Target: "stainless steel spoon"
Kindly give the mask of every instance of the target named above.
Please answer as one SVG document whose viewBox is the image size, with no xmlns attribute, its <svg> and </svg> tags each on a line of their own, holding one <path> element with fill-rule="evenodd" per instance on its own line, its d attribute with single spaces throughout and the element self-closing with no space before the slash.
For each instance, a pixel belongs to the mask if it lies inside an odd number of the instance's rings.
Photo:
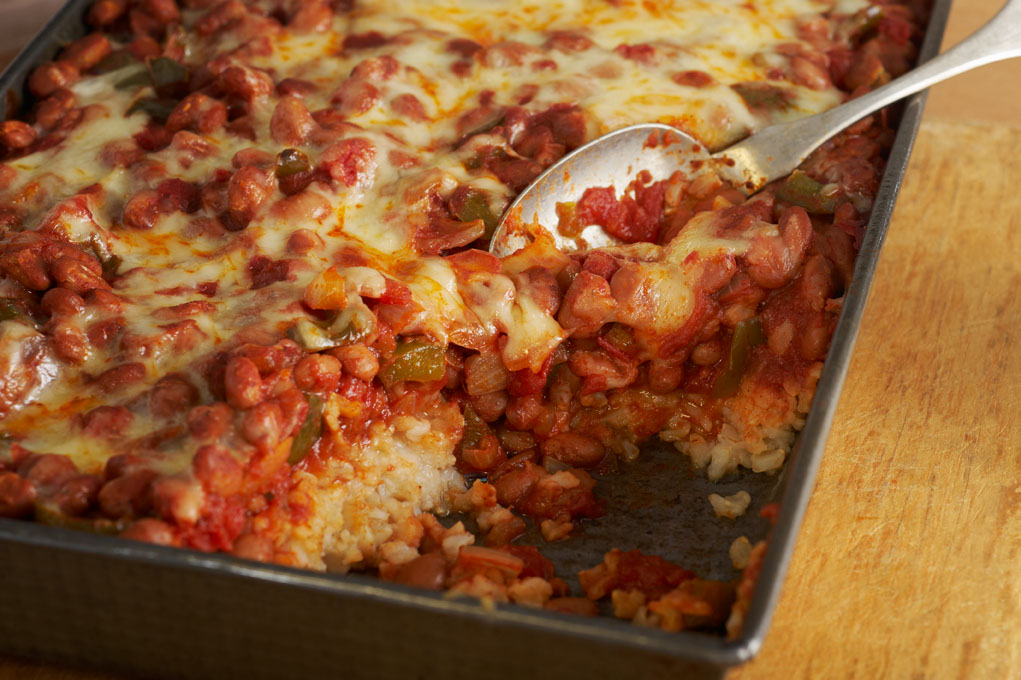
<svg viewBox="0 0 1021 680">
<path fill-rule="evenodd" d="M 614 131 L 576 149 L 541 174 L 509 205 L 492 237 L 490 252 L 503 257 L 530 243 L 536 223 L 551 233 L 558 247 L 565 252 L 620 243 L 596 224 L 588 226 L 580 234 L 566 235 L 558 231 L 557 203 L 577 201 L 588 187 L 614 187 L 619 197 L 640 171 L 648 171 L 654 181 L 666 179 L 679 169 L 690 175 L 710 167 L 749 196 L 768 183 L 791 173 L 808 155 L 836 133 L 860 119 L 900 99 L 979 66 L 1021 55 L 1021 0 L 1009 0 L 994 18 L 959 44 L 908 73 L 871 92 L 832 109 L 810 117 L 767 127 L 742 141 L 713 155 L 700 142 L 674 127 L 661 124 L 638 124 Z"/>
</svg>

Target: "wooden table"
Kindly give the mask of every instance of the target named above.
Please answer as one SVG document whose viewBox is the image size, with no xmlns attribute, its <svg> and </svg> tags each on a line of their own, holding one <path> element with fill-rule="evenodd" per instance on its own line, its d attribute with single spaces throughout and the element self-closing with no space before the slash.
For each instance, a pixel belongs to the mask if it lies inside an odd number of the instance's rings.
<svg viewBox="0 0 1021 680">
<path fill-rule="evenodd" d="M 991 66 L 934 88 L 893 220 L 816 487 L 771 629 L 757 659 L 732 673 L 729 680 L 776 678 L 1021 678 L 1021 212 L 1021 62 Z M 0 658 L 0 680 L 98 680 L 110 676 L 62 669 Z M 1001 3 L 996 0 L 957 0 L 945 43 L 951 45 L 983 22 Z"/>
</svg>

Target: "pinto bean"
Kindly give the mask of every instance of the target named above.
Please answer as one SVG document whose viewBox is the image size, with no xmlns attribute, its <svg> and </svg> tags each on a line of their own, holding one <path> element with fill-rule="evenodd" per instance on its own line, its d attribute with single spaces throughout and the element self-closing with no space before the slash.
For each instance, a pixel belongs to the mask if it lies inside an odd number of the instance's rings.
<svg viewBox="0 0 1021 680">
<path fill-rule="evenodd" d="M 131 524 L 119 534 L 119 537 L 157 545 L 176 545 L 178 541 L 171 526 L 164 521 L 152 518 L 143 518 Z"/>
<path fill-rule="evenodd" d="M 809 88 L 815 90 L 823 90 L 831 87 L 831 83 L 827 69 L 802 56 L 798 55 L 791 58 L 790 62 L 791 80 L 795 83 Z"/>
<path fill-rule="evenodd" d="M 271 346 L 248 344 L 236 349 L 235 356 L 244 357 L 252 361 L 258 370 L 261 377 L 269 377 L 287 367 L 297 363 L 297 357 L 292 357 L 289 352 L 279 345 Z"/>
<path fill-rule="evenodd" d="M 807 361 L 815 361 L 823 359 L 828 349 L 830 337 L 833 329 L 832 323 L 824 312 L 827 300 L 833 293 L 836 287 L 834 269 L 823 256 L 817 254 L 809 257 L 806 261 L 799 279 L 797 294 L 805 311 L 800 317 L 802 322 L 797 339 L 797 349 L 800 356 Z"/>
<path fill-rule="evenodd" d="M 89 343 L 98 348 L 106 348 L 119 337 L 125 326 L 125 322 L 123 318 L 110 318 L 91 324 L 86 330 L 86 334 Z"/>
<path fill-rule="evenodd" d="M 280 407 L 272 401 L 266 401 L 255 405 L 245 413 L 241 428 L 241 432 L 246 441 L 262 449 L 272 449 L 282 438 L 282 426 L 284 418 Z"/>
<path fill-rule="evenodd" d="M 535 436 L 529 432 L 522 432 L 500 428 L 497 434 L 504 449 L 515 454 L 534 448 L 536 444 Z"/>
<path fill-rule="evenodd" d="M 504 41 L 486 47 L 480 55 L 482 63 L 491 68 L 499 69 L 522 65 L 527 61 L 542 56 L 543 52 L 538 47 L 515 41 Z"/>
<path fill-rule="evenodd" d="M 215 147 L 208 141 L 199 135 L 186 130 L 179 130 L 173 134 L 170 146 L 181 153 L 181 164 L 188 168 L 192 162 L 198 159 L 208 157 L 214 153 Z"/>
<path fill-rule="evenodd" d="M 344 81 L 331 98 L 331 102 L 335 105 L 338 112 L 347 117 L 355 117 L 367 112 L 380 101 L 381 95 L 380 90 L 373 84 L 361 78 L 352 77 Z"/>
<path fill-rule="evenodd" d="M 328 199 L 316 191 L 303 191 L 286 197 L 274 203 L 270 209 L 270 213 L 273 217 L 284 220 L 291 224 L 322 222 L 332 211 L 332 207 Z M 312 248 L 320 245 L 321 239 L 308 229 L 298 229 L 292 235 L 302 232 L 312 235 L 311 239 L 307 239 L 308 247 L 303 250 L 299 246 L 296 254 L 303 254 Z M 299 244 L 307 235 L 297 236 L 294 243 Z M 291 249 L 292 239 L 288 240 L 288 249 Z M 281 191 L 285 188 L 281 181 Z"/>
<path fill-rule="evenodd" d="M 58 284 L 72 292 L 81 295 L 93 290 L 109 288 L 109 284 L 82 260 L 66 256 L 58 259 L 51 267 L 51 274 Z"/>
<path fill-rule="evenodd" d="M 64 244 L 56 241 L 43 244 L 42 253 L 45 260 L 53 267 L 61 260 L 80 264 L 87 273 L 98 275 L 102 274 L 102 265 L 95 255 L 83 251 L 76 247 Z"/>
<path fill-rule="evenodd" d="M 313 354 L 305 357 L 295 366 L 293 376 L 295 384 L 298 388 L 305 391 L 324 392 L 333 391 L 339 382 L 342 368 L 341 361 L 335 357 L 327 354 Z"/>
<path fill-rule="evenodd" d="M 229 215 L 235 226 L 245 227 L 252 220 L 259 209 L 271 196 L 276 186 L 272 176 L 266 171 L 255 166 L 247 166 L 238 170 L 232 177 L 228 185 L 228 197 Z"/>
<path fill-rule="evenodd" d="M 633 361 L 628 361 L 620 357 L 613 357 L 602 351 L 575 351 L 570 356 L 568 364 L 572 372 L 581 377 L 585 378 L 584 392 L 589 393 L 625 387 L 634 382 L 637 377 L 637 367 Z"/>
<path fill-rule="evenodd" d="M 319 91 L 319 87 L 313 82 L 297 78 L 287 77 L 276 84 L 276 90 L 279 96 L 284 97 L 290 96 L 303 97 L 313 94 Z"/>
<path fill-rule="evenodd" d="M 505 414 L 508 426 L 516 430 L 528 430 L 543 413 L 542 396 L 535 394 L 528 395 L 511 398 L 505 410 Z"/>
<path fill-rule="evenodd" d="M 714 364 L 721 358 L 723 350 L 719 341 L 714 339 L 714 340 L 698 344 L 691 350 L 691 360 L 695 365 L 702 366 L 709 366 Z"/>
<path fill-rule="evenodd" d="M 73 477 L 79 474 L 77 467 L 68 457 L 55 454 L 38 454 L 30 456 L 21 462 L 18 468 L 18 473 L 26 479 L 32 482 L 38 487 L 56 487 Z"/>
<path fill-rule="evenodd" d="M 121 298 L 109 290 L 105 289 L 96 289 L 85 295 L 86 305 L 92 307 L 113 313 L 118 313 L 122 311 L 122 305 Z"/>
<path fill-rule="evenodd" d="M 278 374 L 286 369 L 294 366 L 304 354 L 303 350 L 290 340 L 283 340 L 274 345 L 247 343 L 238 347 L 230 355 L 234 357 L 243 357 L 253 362 L 263 379 L 279 379 Z M 259 331 L 252 335 L 256 342 L 262 343 L 269 342 L 271 336 Z"/>
<path fill-rule="evenodd" d="M 272 560 L 274 555 L 274 547 L 271 540 L 263 536 L 249 533 L 241 535 L 236 540 L 232 552 L 235 556 L 246 559 L 264 562 L 268 562 Z"/>
<path fill-rule="evenodd" d="M 440 590 L 444 585 L 447 567 L 444 555 L 441 550 L 436 550 L 415 558 L 400 566 L 392 576 L 392 580 L 398 583 L 433 590 Z"/>
<path fill-rule="evenodd" d="M 295 147 L 306 144 L 310 135 L 316 129 L 317 124 L 300 98 L 296 97 L 285 97 L 280 100 L 275 109 L 270 122 L 270 133 L 273 141 L 284 146 Z"/>
<path fill-rule="evenodd" d="M 209 134 L 221 128 L 227 122 L 228 114 L 226 105 L 222 102 L 199 92 L 187 95 L 173 110 L 167 120 L 166 129 L 172 133 L 182 130 L 189 130 L 202 134 Z"/>
<path fill-rule="evenodd" d="M 46 130 L 52 130 L 57 128 L 68 114 L 73 110 L 76 102 L 76 97 L 69 89 L 60 88 L 38 104 L 35 114 L 38 125 Z"/>
<path fill-rule="evenodd" d="M 32 94 L 41 99 L 49 96 L 61 89 L 71 87 L 79 78 L 78 69 L 72 64 L 66 61 L 47 62 L 39 67 L 29 76 L 28 86 Z"/>
<path fill-rule="evenodd" d="M 364 33 L 350 34 L 344 39 L 343 46 L 343 50 L 349 50 L 368 49 L 385 45 L 388 41 L 388 37 L 377 31 L 369 31 Z M 333 0 L 334 7 L 341 11 L 349 11 L 354 5 L 354 0 Z"/>
<path fill-rule="evenodd" d="M 101 438 L 109 438 L 124 435 L 134 420 L 133 414 L 123 406 L 114 406 L 104 405 L 91 410 L 83 418 L 83 431 L 88 435 Z"/>
<path fill-rule="evenodd" d="M 90 350 L 90 341 L 78 326 L 61 323 L 55 325 L 50 332 L 53 349 L 56 355 L 61 359 L 73 365 L 81 365 L 88 358 Z"/>
<path fill-rule="evenodd" d="M 234 95 L 248 102 L 267 95 L 274 91 L 274 84 L 272 78 L 265 73 L 253 68 L 237 65 L 230 65 L 221 72 L 218 77 L 219 84 L 227 94 Z"/>
<path fill-rule="evenodd" d="M 109 25 L 116 21 L 127 10 L 128 0 L 97 0 L 90 8 L 87 14 L 87 22 L 91 25 L 97 27 L 104 27 Z"/>
<path fill-rule="evenodd" d="M 45 292 L 40 301 L 42 309 L 52 316 L 74 316 L 84 311 L 85 307 L 84 299 L 80 295 L 62 287 L 55 287 Z"/>
<path fill-rule="evenodd" d="M 833 267 L 826 258 L 818 254 L 814 254 L 806 259 L 801 275 L 797 292 L 799 298 L 805 302 L 807 307 L 815 311 L 824 311 L 827 301 L 833 294 L 836 289 L 835 272 Z"/>
<path fill-rule="evenodd" d="M 269 152 L 253 147 L 249 147 L 240 150 L 233 155 L 231 163 L 236 170 L 249 165 L 267 167 L 271 166 L 275 160 L 275 156 Z"/>
<path fill-rule="evenodd" d="M 21 121 L 11 120 L 0 123 L 0 142 L 9 149 L 15 151 L 27 148 L 33 144 L 37 139 L 37 135 L 33 127 Z"/>
<path fill-rule="evenodd" d="M 102 391 L 106 393 L 113 393 L 129 385 L 140 381 L 146 376 L 146 371 L 145 366 L 141 363 L 133 362 L 119 365 L 105 371 L 96 378 L 96 382 Z"/>
<path fill-rule="evenodd" d="M 99 489 L 102 485 L 102 480 L 96 475 L 90 475 L 86 474 L 73 477 L 63 482 L 50 498 L 65 515 L 72 516 L 77 516 L 82 514 L 96 502 Z"/>
<path fill-rule="evenodd" d="M 150 413 L 158 418 L 169 418 L 187 411 L 199 398 L 199 391 L 184 376 L 174 375 L 168 375 L 159 380 L 149 393 L 149 407 Z"/>
<path fill-rule="evenodd" d="M 250 408 L 261 401 L 263 396 L 263 387 L 259 371 L 254 362 L 244 357 L 233 357 L 227 364 L 224 378 L 227 403 L 234 408 L 245 409 Z"/>
<path fill-rule="evenodd" d="M 708 73 L 698 70 L 690 70 L 676 73 L 670 78 L 676 83 L 680 85 L 695 88 L 704 88 L 714 83 L 715 79 Z"/>
<path fill-rule="evenodd" d="M 201 485 L 195 481 L 179 477 L 161 477 L 153 481 L 151 488 L 153 506 L 158 515 L 179 525 L 193 525 L 200 519 L 205 500 L 205 496 Z"/>
<path fill-rule="evenodd" d="M 683 366 L 659 359 L 654 359 L 649 362 L 648 369 L 648 381 L 650 389 L 657 394 L 665 394 L 673 391 L 679 386 L 684 376 Z"/>
<path fill-rule="evenodd" d="M 110 457 L 107 461 L 104 467 L 103 477 L 104 481 L 109 481 L 125 475 L 139 467 L 143 460 L 139 455 L 132 453 L 122 453 Z"/>
<path fill-rule="evenodd" d="M 155 58 L 162 55 L 162 49 L 159 43 L 153 37 L 146 35 L 139 35 L 129 42 L 125 48 L 132 56 L 141 61 L 150 58 Z"/>
<path fill-rule="evenodd" d="M 405 93 L 397 96 L 390 101 L 390 105 L 392 109 L 396 114 L 404 119 L 414 121 L 424 121 L 428 119 L 422 102 L 414 95 L 409 93 Z"/>
<path fill-rule="evenodd" d="M 808 361 L 819 361 L 825 358 L 829 345 L 832 328 L 822 314 L 816 313 L 807 315 L 803 318 L 796 341 L 796 346 L 799 356 Z"/>
<path fill-rule="evenodd" d="M 555 276 L 548 269 L 541 267 L 531 267 L 515 277 L 515 283 L 520 294 L 526 295 L 530 298 L 544 311 L 552 316 L 556 316 L 561 304 L 561 291 Z"/>
<path fill-rule="evenodd" d="M 203 208 L 213 214 L 221 214 L 227 211 L 229 203 L 228 198 L 228 183 L 214 180 L 200 187 L 200 200 Z"/>
<path fill-rule="evenodd" d="M 100 149 L 99 156 L 100 160 L 106 165 L 112 167 L 130 167 L 143 159 L 145 155 L 144 152 L 133 139 L 118 139 L 107 143 Z"/>
<path fill-rule="evenodd" d="M 165 30 L 163 24 L 153 16 L 139 8 L 132 8 L 128 14 L 128 25 L 133 36 L 146 36 L 154 38 L 160 38 Z"/>
<path fill-rule="evenodd" d="M 66 47 L 60 58 L 81 71 L 86 71 L 95 66 L 112 52 L 112 47 L 108 38 L 101 33 L 92 33 L 73 42 Z"/>
<path fill-rule="evenodd" d="M 647 66 L 652 66 L 659 65 L 662 57 L 655 47 L 646 43 L 642 43 L 637 45 L 618 45 L 615 51 L 626 59 L 630 59 Z"/>
<path fill-rule="evenodd" d="M 241 486 L 243 475 L 242 466 L 226 447 L 216 444 L 211 444 L 200 447 L 192 460 L 192 468 L 195 476 L 202 484 L 207 491 L 223 496 L 229 496 L 237 493 Z"/>
<path fill-rule="evenodd" d="M 499 419 L 504 413 L 508 405 L 510 399 L 508 393 L 504 390 L 501 390 L 493 392 L 469 397 L 469 401 L 474 409 L 482 420 L 491 423 Z"/>
<path fill-rule="evenodd" d="M 881 59 L 874 52 L 864 51 L 853 58 L 844 77 L 844 88 L 852 91 L 879 83 L 888 77 Z"/>
<path fill-rule="evenodd" d="M 782 318 L 775 323 L 764 323 L 764 328 L 767 338 L 767 345 L 772 353 L 777 356 L 782 356 L 786 354 L 795 335 L 795 329 L 793 324 L 790 319 Z"/>
<path fill-rule="evenodd" d="M 469 395 L 476 396 L 507 389 L 510 379 L 510 373 L 504 364 L 501 356 L 495 352 L 487 352 L 480 354 L 472 355 L 465 359 L 464 368 L 465 388 Z"/>
<path fill-rule="evenodd" d="M 792 280 L 803 259 L 813 232 L 810 218 L 804 209 L 798 206 L 792 206 L 786 210 L 780 218 L 779 229 L 780 234 L 776 237 L 756 236 L 745 256 L 748 276 L 756 283 L 765 288 L 778 288 Z"/>
<path fill-rule="evenodd" d="M 141 4 L 141 9 L 158 21 L 164 24 L 170 24 L 180 22 L 180 10 L 175 0 L 142 0 Z"/>
<path fill-rule="evenodd" d="M 358 185 L 367 186 L 371 183 L 376 171 L 376 149 L 373 143 L 367 139 L 358 137 L 351 137 L 339 141 L 328 147 L 321 156 L 321 162 L 331 177 L 349 187 Z"/>
<path fill-rule="evenodd" d="M 17 209 L 8 207 L 9 208 L 0 208 L 0 229 L 9 231 L 18 230 L 22 225 L 22 216 Z M 0 163 L 0 190 L 7 188 L 10 182 L 13 178 L 8 178 L 8 171 L 14 172 L 10 166 Z"/>
<path fill-rule="evenodd" d="M 159 196 L 155 190 L 145 189 L 140 191 L 130 198 L 125 205 L 122 214 L 122 222 L 127 226 L 137 229 L 147 230 L 153 228 L 160 215 Z"/>
<path fill-rule="evenodd" d="M 227 0 L 214 6 L 195 23 L 195 30 L 201 36 L 207 36 L 228 29 L 247 15 L 248 11 L 244 4 L 239 0 Z"/>
<path fill-rule="evenodd" d="M 375 354 L 365 345 L 356 344 L 337 348 L 331 352 L 341 361 L 344 372 L 351 375 L 360 380 L 367 382 L 372 381 L 379 371 L 379 362 Z"/>
<path fill-rule="evenodd" d="M 582 271 L 577 275 L 565 294 L 557 318 L 564 330 L 571 330 L 576 337 L 589 337 L 597 332 L 604 323 L 613 320 L 612 316 L 617 304 L 611 291 L 611 286 L 605 279 L 590 272 Z"/>
<path fill-rule="evenodd" d="M 287 25 L 292 31 L 303 33 L 320 33 L 328 31 L 332 25 L 333 13 L 328 4 L 321 0 L 307 0 L 300 4 L 298 11 L 291 18 Z"/>
<path fill-rule="evenodd" d="M 549 49 L 553 49 L 568 53 L 585 51 L 595 46 L 595 42 L 581 32 L 564 30 L 562 31 L 553 31 L 544 46 Z"/>
<path fill-rule="evenodd" d="M 279 408 L 282 416 L 280 439 L 296 434 L 304 423 L 309 411 L 308 400 L 299 389 L 284 389 L 275 397 L 274 401 Z"/>
<path fill-rule="evenodd" d="M 529 461 L 525 461 L 522 465 L 510 468 L 498 476 L 492 483 L 496 490 L 499 503 L 506 506 L 512 506 L 526 496 L 544 474 L 540 467 Z M 519 454 L 516 458 L 529 455 L 527 453 Z"/>
<path fill-rule="evenodd" d="M 38 249 L 26 247 L 5 252 L 0 255 L 0 269 L 10 277 L 30 290 L 40 291 L 49 288 L 51 284 L 51 280 L 46 263 Z"/>
<path fill-rule="evenodd" d="M 590 437 L 576 432 L 569 431 L 555 435 L 541 444 L 541 450 L 543 454 L 573 467 L 591 467 L 598 464 L 605 456 L 606 450 L 600 442 Z"/>
<path fill-rule="evenodd" d="M 617 258 L 610 254 L 602 251 L 596 251 L 586 256 L 581 270 L 595 274 L 609 281 L 617 270 L 620 269 L 621 265 Z"/>
<path fill-rule="evenodd" d="M 216 440 L 226 433 L 231 427 L 233 416 L 233 411 L 228 405 L 222 402 L 218 402 L 208 406 L 196 406 L 189 411 L 187 417 L 187 425 L 190 433 L 196 440 L 203 441 Z"/>
<path fill-rule="evenodd" d="M 401 64 L 392 55 L 382 55 L 366 59 L 356 65 L 353 69 L 351 75 L 352 78 L 378 82 L 388 80 L 398 73 Z"/>
<path fill-rule="evenodd" d="M 287 251 L 292 254 L 297 255 L 304 255 L 323 244 L 316 233 L 308 229 L 297 229 L 289 236 L 287 244 Z"/>
<path fill-rule="evenodd" d="M 9 518 L 19 518 L 27 516 L 32 512 L 37 495 L 37 491 L 33 483 L 13 472 L 1 472 L 0 477 L 0 517 Z"/>
<path fill-rule="evenodd" d="M 98 493 L 98 500 L 100 508 L 107 516 L 115 518 L 138 516 L 145 513 L 151 507 L 151 483 L 157 476 L 155 472 L 145 469 L 134 469 L 105 483 Z"/>
</svg>

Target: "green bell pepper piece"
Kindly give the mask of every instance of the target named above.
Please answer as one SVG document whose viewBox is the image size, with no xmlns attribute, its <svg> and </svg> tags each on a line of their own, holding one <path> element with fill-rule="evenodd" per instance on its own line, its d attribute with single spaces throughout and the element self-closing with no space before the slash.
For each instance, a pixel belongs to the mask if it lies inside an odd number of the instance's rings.
<svg viewBox="0 0 1021 680">
<path fill-rule="evenodd" d="M 713 397 L 730 397 L 737 393 L 742 378 L 750 358 L 752 349 L 765 342 L 765 335 L 759 317 L 753 317 L 737 324 L 732 339 L 726 370 L 716 382 L 712 393 Z"/>
</svg>

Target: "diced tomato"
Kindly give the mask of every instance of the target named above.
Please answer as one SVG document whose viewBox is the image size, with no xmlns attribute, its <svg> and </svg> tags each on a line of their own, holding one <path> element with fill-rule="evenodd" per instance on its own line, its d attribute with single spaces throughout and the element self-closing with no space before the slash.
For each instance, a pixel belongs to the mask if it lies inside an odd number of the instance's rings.
<svg viewBox="0 0 1021 680">
<path fill-rule="evenodd" d="M 514 397 L 518 397 L 541 393 L 546 384 L 552 366 L 553 356 L 552 352 L 545 361 L 539 372 L 532 372 L 528 367 L 512 373 L 507 389 L 509 394 Z"/>
<path fill-rule="evenodd" d="M 236 499 L 229 499 L 211 494 L 207 499 L 202 518 L 193 527 L 185 528 L 180 531 L 180 537 L 187 546 L 207 552 L 231 550 L 235 539 L 240 535 L 245 519 L 245 510 Z"/>
<path fill-rule="evenodd" d="M 528 545 L 509 545 L 501 549 L 522 560 L 524 566 L 518 577 L 523 578 L 536 576 L 548 580 L 554 577 L 555 571 L 553 563 L 541 554 L 536 547 Z"/>
</svg>

